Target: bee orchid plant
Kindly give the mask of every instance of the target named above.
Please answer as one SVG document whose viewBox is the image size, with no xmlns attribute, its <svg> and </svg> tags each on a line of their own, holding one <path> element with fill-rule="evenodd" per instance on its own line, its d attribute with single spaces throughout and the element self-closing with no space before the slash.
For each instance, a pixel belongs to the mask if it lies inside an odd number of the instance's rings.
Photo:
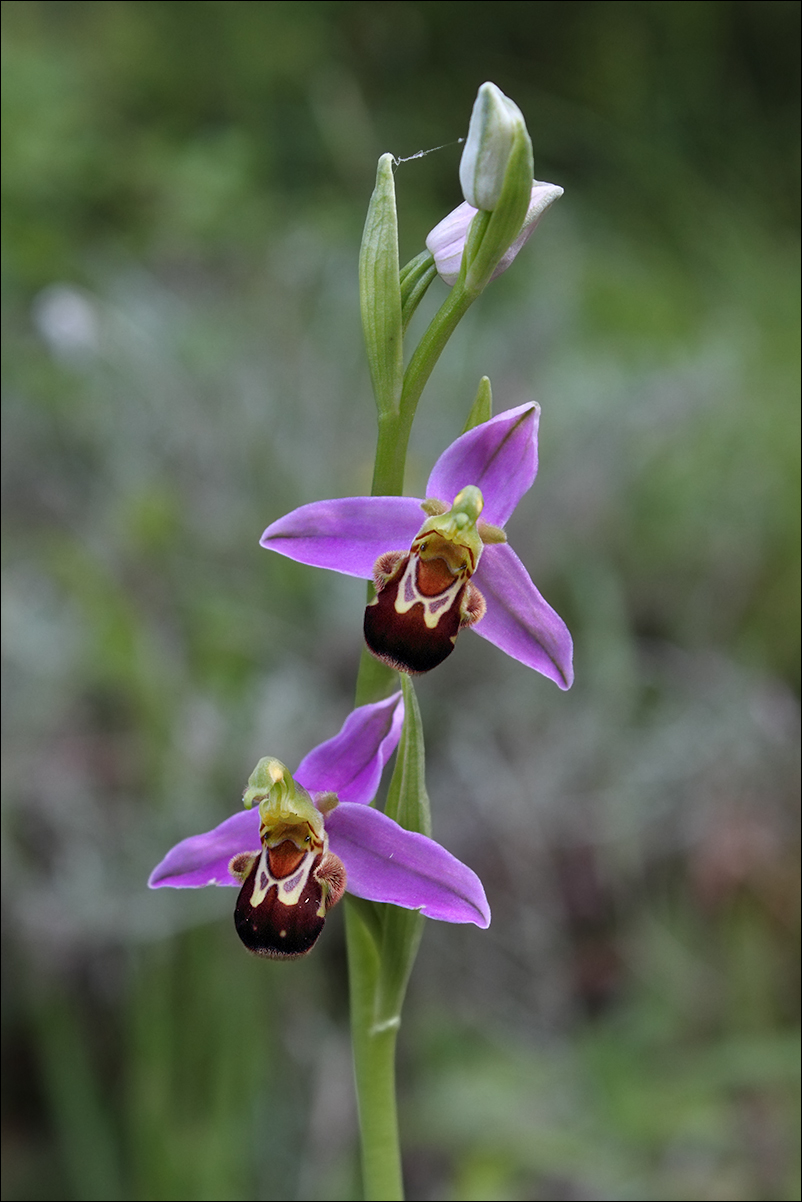
<svg viewBox="0 0 802 1202">
<path fill-rule="evenodd" d="M 150 876 L 151 887 L 230 886 L 239 889 L 233 915 L 237 933 L 250 952 L 286 960 L 307 954 L 321 935 L 328 912 L 344 895 L 356 1087 L 358 1096 L 365 1198 L 403 1198 L 395 1099 L 394 1056 L 403 999 L 426 917 L 487 928 L 491 914 L 477 874 L 434 841 L 425 782 L 422 723 L 411 678 L 434 669 L 453 652 L 461 629 L 470 629 L 565 690 L 572 684 L 572 642 L 566 626 L 538 590 L 507 540 L 505 525 L 536 479 L 539 406 L 529 400 L 493 417 L 489 380 L 482 380 L 465 429 L 435 461 L 423 499 L 404 495 L 404 470 L 410 430 L 425 383 L 460 319 L 492 280 L 511 265 L 562 188 L 533 180 L 532 148 L 522 113 L 493 83 L 484 83 L 474 105 L 459 169 L 464 202 L 432 230 L 421 253 L 400 269 L 393 156 L 381 156 L 358 262 L 363 333 L 379 421 L 372 495 L 311 502 L 271 522 L 260 539 L 263 547 L 306 564 L 370 580 L 363 624 L 365 645 L 358 675 L 355 707 L 338 734 L 309 752 L 294 773 L 271 754 L 258 761 L 243 795 L 243 807 L 211 831 L 185 838 L 169 851 Z M 405 357 L 404 336 L 412 315 L 438 274 L 450 289 L 416 346 Z M 395 752 L 396 762 L 383 810 L 375 804 L 383 770 Z"/>
</svg>

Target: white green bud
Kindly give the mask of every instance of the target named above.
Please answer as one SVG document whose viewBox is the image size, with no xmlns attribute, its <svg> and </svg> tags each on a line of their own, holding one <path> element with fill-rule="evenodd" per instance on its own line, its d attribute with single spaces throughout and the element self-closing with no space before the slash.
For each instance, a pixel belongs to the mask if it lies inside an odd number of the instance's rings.
<svg viewBox="0 0 802 1202">
<path fill-rule="evenodd" d="M 474 208 L 492 212 L 497 206 L 502 190 L 507 169 L 516 139 L 529 138 L 521 110 L 494 83 L 486 82 L 480 87 L 472 112 L 467 136 L 460 164 L 459 175 L 464 198 Z"/>
</svg>

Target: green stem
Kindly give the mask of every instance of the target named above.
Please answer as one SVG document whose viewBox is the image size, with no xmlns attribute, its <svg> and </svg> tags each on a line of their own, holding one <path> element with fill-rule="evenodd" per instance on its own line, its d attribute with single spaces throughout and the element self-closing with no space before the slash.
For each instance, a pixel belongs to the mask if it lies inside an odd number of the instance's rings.
<svg viewBox="0 0 802 1202">
<path fill-rule="evenodd" d="M 410 913 L 395 922 L 396 938 L 405 920 L 413 925 L 406 941 L 411 950 L 403 965 L 384 964 L 385 938 L 390 926 L 389 907 L 374 907 L 379 916 L 372 929 L 364 920 L 364 906 L 358 909 L 354 899 L 346 899 L 346 928 L 354 1066 L 360 1128 L 365 1202 L 403 1198 L 403 1189 L 395 1091 L 395 1050 L 404 992 L 423 926 L 419 915 Z M 399 408 L 380 412 L 378 438 L 372 490 L 373 495 L 402 495 L 408 442 L 417 401 L 449 337 L 474 298 L 459 280 L 426 331 L 406 370 Z M 363 705 L 384 698 L 397 686 L 397 674 L 363 650 L 356 690 L 356 705 Z M 398 981 L 393 967 L 403 970 Z"/>
<path fill-rule="evenodd" d="M 404 474 L 409 432 L 405 438 L 401 437 L 402 425 L 399 412 L 386 412 L 379 414 L 377 447 L 371 493 L 374 496 L 399 496 L 403 494 Z"/>
<path fill-rule="evenodd" d="M 361 1143 L 365 1202 L 404 1199 L 395 1089 L 395 1050 L 404 994 L 424 924 L 420 914 L 346 898 L 346 927 L 352 1036 Z M 373 380 L 390 381 L 382 393 L 372 496 L 402 495 L 408 442 L 418 400 L 446 343 L 478 292 L 465 287 L 464 272 L 435 316 L 416 349 L 405 372 L 399 398 L 397 390 L 399 379 L 387 350 L 395 350 L 394 333 L 402 322 L 398 312 L 391 322 L 379 305 L 366 305 L 365 327 L 369 358 L 378 365 Z M 357 706 L 384 699 L 398 683 L 397 674 L 363 650 L 356 690 Z M 405 268 L 397 289 L 398 309 L 404 303 L 407 322 L 436 272 L 430 256 L 422 253 Z M 428 809 L 422 775 L 422 738 L 420 720 L 410 687 L 405 688 L 408 702 L 405 735 L 413 708 L 417 732 L 414 740 L 421 740 L 419 778 L 406 786 L 399 780 L 399 790 L 411 789 L 416 799 L 416 809 Z M 368 296 L 377 264 L 383 263 L 380 240 L 368 244 L 367 234 L 361 262 L 366 282 L 361 294 Z M 387 261 L 398 259 L 394 241 Z M 377 182 L 375 208 L 383 197 Z M 396 227 L 385 212 L 384 222 Z M 421 825 L 406 821 L 412 830 Z"/>
<path fill-rule="evenodd" d="M 477 296 L 457 282 L 436 314 L 417 347 L 404 374 L 403 387 L 398 410 L 379 414 L 377 450 L 371 495 L 403 495 L 404 473 L 409 439 L 417 405 L 423 390 L 443 350 L 459 322 Z"/>
<path fill-rule="evenodd" d="M 432 371 L 448 341 L 462 317 L 479 294 L 468 291 L 459 280 L 453 287 L 424 334 L 410 361 L 405 372 L 400 404 L 400 414 L 408 435 L 419 399 Z"/>
<path fill-rule="evenodd" d="M 437 269 L 433 258 L 430 252 L 424 251 L 402 268 L 400 274 L 402 309 L 402 330 L 404 334 L 420 302 L 437 274 Z"/>
<path fill-rule="evenodd" d="M 350 996 L 351 1026 L 361 1140 L 364 1196 L 367 1202 L 393 1202 L 404 1198 L 395 1090 L 395 1050 L 401 1013 L 381 1017 L 376 1013 L 380 990 L 381 964 L 376 939 L 354 899 L 346 898 L 346 927 Z"/>
<path fill-rule="evenodd" d="M 400 1018 L 400 1000 L 397 1014 L 379 1017 L 382 993 L 382 907 L 346 897 L 346 928 L 352 1044 L 359 1119 L 364 1198 L 368 1202 L 404 1199 L 395 1086 L 395 1050 Z M 379 432 L 372 495 L 401 495 L 407 444 L 398 440 L 398 414 L 385 412 L 379 415 Z M 373 657 L 363 646 L 357 682 L 355 704 L 364 705 L 384 698 L 398 685 L 397 673 Z M 374 586 L 368 584 L 368 601 Z"/>
<path fill-rule="evenodd" d="M 355 705 L 360 706 L 374 703 L 385 698 L 398 689 L 398 676 L 396 672 L 375 658 L 364 646 L 360 658 L 356 689 Z M 372 594 L 372 584 L 368 590 L 368 600 Z"/>
</svg>

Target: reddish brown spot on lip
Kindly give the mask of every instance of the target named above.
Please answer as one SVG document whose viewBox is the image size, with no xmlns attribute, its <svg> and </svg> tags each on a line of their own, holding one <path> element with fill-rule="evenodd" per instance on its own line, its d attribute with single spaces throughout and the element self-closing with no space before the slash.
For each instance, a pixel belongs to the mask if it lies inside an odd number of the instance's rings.
<svg viewBox="0 0 802 1202">
<path fill-rule="evenodd" d="M 270 870 L 274 877 L 281 879 L 290 875 L 298 868 L 307 852 L 299 851 L 292 841 L 287 840 L 268 851 L 268 859 Z"/>
<path fill-rule="evenodd" d="M 417 567 L 417 585 L 421 594 L 428 597 L 436 596 L 444 591 L 452 585 L 455 579 L 444 560 L 439 558 L 428 560 L 419 559 Z"/>
</svg>

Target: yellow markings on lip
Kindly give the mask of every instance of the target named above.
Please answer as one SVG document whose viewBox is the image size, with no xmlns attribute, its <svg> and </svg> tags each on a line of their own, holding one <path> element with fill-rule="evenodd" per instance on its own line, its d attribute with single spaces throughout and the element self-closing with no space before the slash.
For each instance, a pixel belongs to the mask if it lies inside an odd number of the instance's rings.
<svg viewBox="0 0 802 1202">
<path fill-rule="evenodd" d="M 271 858 L 274 852 L 270 849 L 264 846 L 254 878 L 252 894 L 249 900 L 251 907 L 256 908 L 263 902 L 272 886 L 276 886 L 278 898 L 282 904 L 289 907 L 297 905 L 305 891 L 310 873 L 319 853 L 307 853 L 302 856 L 298 870 L 291 876 L 278 876 L 274 873 Z"/>
<path fill-rule="evenodd" d="M 444 614 L 448 613 L 465 584 L 463 579 L 449 575 L 452 582 L 450 586 L 433 596 L 426 596 L 419 590 L 417 578 L 418 561 L 414 556 L 410 556 L 406 569 L 398 582 L 396 597 L 394 603 L 395 612 L 400 615 L 408 613 L 414 605 L 421 604 L 423 608 L 423 620 L 427 629 L 432 630 L 436 628 Z"/>
</svg>

